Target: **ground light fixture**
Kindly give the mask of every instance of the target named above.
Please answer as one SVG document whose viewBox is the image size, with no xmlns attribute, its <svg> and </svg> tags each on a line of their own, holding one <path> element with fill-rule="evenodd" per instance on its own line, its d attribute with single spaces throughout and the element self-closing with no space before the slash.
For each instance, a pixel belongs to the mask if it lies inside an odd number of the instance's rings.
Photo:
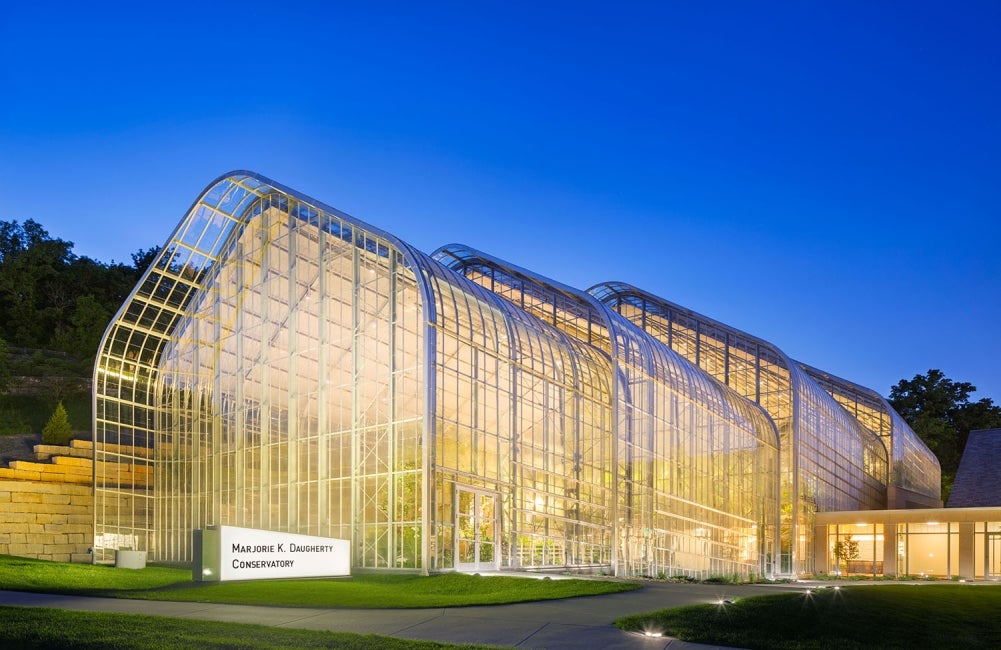
<svg viewBox="0 0 1001 650">
<path fill-rule="evenodd" d="M 637 630 L 629 631 L 628 634 L 629 634 L 646 638 L 661 638 L 665 637 L 665 632 L 661 628 L 644 626 L 641 630 Z"/>
</svg>

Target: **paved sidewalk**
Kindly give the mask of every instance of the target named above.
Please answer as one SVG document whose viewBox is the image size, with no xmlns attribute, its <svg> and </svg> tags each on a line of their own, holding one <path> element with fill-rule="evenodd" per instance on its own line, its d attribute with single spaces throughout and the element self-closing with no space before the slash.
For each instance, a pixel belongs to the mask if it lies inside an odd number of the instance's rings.
<svg viewBox="0 0 1001 650">
<path fill-rule="evenodd" d="M 456 643 L 477 643 L 522 648 L 568 649 L 572 648 L 633 649 L 707 650 L 718 647 L 683 642 L 665 637 L 651 638 L 618 630 L 611 623 L 621 616 L 677 606 L 772 593 L 778 590 L 802 590 L 803 585 L 714 585 L 649 583 L 639 590 L 618 594 L 506 605 L 450 608 L 374 610 L 362 609 L 297 608 L 116 599 L 0 591 L 0 605 L 62 608 L 72 610 L 146 614 L 172 617 L 384 635 Z"/>
</svg>

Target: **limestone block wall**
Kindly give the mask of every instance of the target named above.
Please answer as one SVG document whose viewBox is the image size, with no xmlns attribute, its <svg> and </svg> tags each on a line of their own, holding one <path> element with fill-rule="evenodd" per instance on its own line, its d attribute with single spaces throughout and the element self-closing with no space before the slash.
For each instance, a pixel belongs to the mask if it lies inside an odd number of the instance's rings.
<svg viewBox="0 0 1001 650">
<path fill-rule="evenodd" d="M 34 445 L 34 460 L 12 460 L 7 467 L 0 466 L 0 553 L 39 559 L 88 563 L 92 561 L 94 504 L 92 490 L 94 467 L 92 442 L 84 440 L 72 440 L 69 445 Z M 122 485 L 144 487 L 152 485 L 151 469 L 147 463 L 141 462 L 99 463 L 97 468 L 103 485 Z M 123 452 L 135 455 L 136 450 L 121 448 Z M 118 451 L 117 446 L 107 446 L 108 451 Z"/>
<path fill-rule="evenodd" d="M 89 563 L 92 555 L 87 551 L 92 546 L 93 528 L 93 500 L 91 486 L 32 480 L 0 479 L 0 553 L 40 559 Z"/>
</svg>

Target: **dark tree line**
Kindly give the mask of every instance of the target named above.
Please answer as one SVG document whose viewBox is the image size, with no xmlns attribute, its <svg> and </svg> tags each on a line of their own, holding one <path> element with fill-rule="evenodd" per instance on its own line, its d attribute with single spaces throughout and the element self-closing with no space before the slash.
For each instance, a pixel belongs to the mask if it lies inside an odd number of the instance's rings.
<svg viewBox="0 0 1001 650">
<path fill-rule="evenodd" d="M 947 378 L 941 370 L 932 369 L 923 375 L 917 375 L 911 380 L 901 380 L 891 388 L 889 402 L 939 459 L 942 471 L 943 500 L 947 499 L 952 487 L 963 451 L 971 430 L 997 428 L 1001 427 L 1001 408 L 988 397 L 973 401 L 971 397 L 977 387 L 967 382 L 957 382 Z"/>
<path fill-rule="evenodd" d="M 102 335 L 111 318 L 131 291 L 158 249 L 141 250 L 132 255 L 132 264 L 105 263 L 74 254 L 72 242 L 53 237 L 37 222 L 29 220 L 22 222 L 0 220 L 0 338 L 10 357 L 15 350 L 49 350 L 65 353 L 88 364 L 94 357 Z"/>
</svg>

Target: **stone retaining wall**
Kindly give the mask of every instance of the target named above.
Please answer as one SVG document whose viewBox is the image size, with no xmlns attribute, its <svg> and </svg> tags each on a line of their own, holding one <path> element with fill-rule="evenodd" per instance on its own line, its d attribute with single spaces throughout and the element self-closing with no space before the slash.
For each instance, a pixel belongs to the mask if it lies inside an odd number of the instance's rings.
<svg viewBox="0 0 1001 650">
<path fill-rule="evenodd" d="M 34 460 L 12 460 L 7 467 L 0 466 L 0 554 L 50 560 L 88 563 L 92 561 L 94 503 L 92 489 L 94 466 L 92 441 L 74 439 L 68 446 L 40 444 L 34 446 Z M 147 462 L 100 462 L 97 469 L 105 486 L 149 487 L 152 483 L 151 468 Z M 147 457 L 148 451 L 108 445 L 103 451 L 133 454 L 140 450 Z"/>
<path fill-rule="evenodd" d="M 91 563 L 91 555 L 88 549 L 92 546 L 93 528 L 93 500 L 91 486 L 87 486 L 50 482 L 0 479 L 0 554 L 5 554 L 49 560 Z"/>
</svg>

